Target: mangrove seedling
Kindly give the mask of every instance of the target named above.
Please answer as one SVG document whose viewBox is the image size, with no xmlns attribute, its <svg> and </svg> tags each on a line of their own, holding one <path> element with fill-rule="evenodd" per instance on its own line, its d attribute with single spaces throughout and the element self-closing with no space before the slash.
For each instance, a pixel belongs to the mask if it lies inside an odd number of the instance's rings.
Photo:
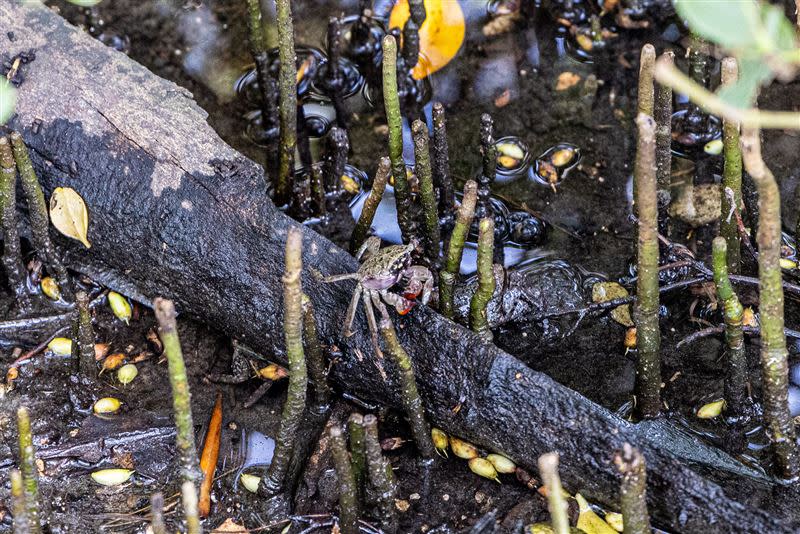
<svg viewBox="0 0 800 534">
<path fill-rule="evenodd" d="M 195 442 L 194 428 L 191 407 L 191 399 L 185 363 L 177 330 L 176 313 L 173 301 L 157 297 L 153 302 L 155 314 L 159 325 L 159 336 L 163 345 L 163 353 L 167 360 L 169 376 L 173 400 L 173 409 L 176 428 L 176 445 L 179 453 L 181 473 L 183 480 L 191 484 L 196 506 L 197 496 L 194 484 L 200 477 L 199 462 Z"/>
<path fill-rule="evenodd" d="M 28 314 L 32 308 L 25 283 L 26 276 L 21 254 L 16 213 L 16 192 L 17 170 L 10 143 L 6 137 L 0 137 L 0 217 L 2 224 L 4 247 L 2 259 L 6 274 L 21 314 Z"/>
<path fill-rule="evenodd" d="M 348 419 L 347 428 L 349 439 L 351 461 L 353 474 L 359 498 L 359 500 L 363 499 L 366 474 L 366 466 L 365 439 L 363 423 L 363 415 L 356 413 L 352 413 Z"/>
<path fill-rule="evenodd" d="M 667 229 L 668 208 L 671 198 L 670 192 L 672 167 L 671 136 L 672 132 L 671 125 L 673 110 L 672 102 L 673 96 L 671 87 L 667 85 L 657 84 L 654 107 L 654 118 L 656 122 L 656 168 L 658 197 L 659 231 L 666 235 Z M 661 55 L 660 61 L 674 63 L 674 51 L 668 50 Z M 650 74 L 652 83 L 652 65 Z"/>
<path fill-rule="evenodd" d="M 375 490 L 377 502 L 379 524 L 382 531 L 387 534 L 394 534 L 397 530 L 397 517 L 394 505 L 396 489 L 392 467 L 388 460 L 383 457 L 378 434 L 377 418 L 372 413 L 363 417 L 365 449 L 369 479 L 370 483 Z"/>
<path fill-rule="evenodd" d="M 620 504 L 623 517 L 623 523 L 624 527 L 623 534 L 650 534 L 651 530 L 646 500 L 646 470 L 644 457 L 638 450 L 626 442 L 621 450 L 614 457 L 614 462 L 622 477 L 620 488 Z"/>
<path fill-rule="evenodd" d="M 758 200 L 760 216 L 757 238 L 758 245 L 759 285 L 761 324 L 761 345 L 762 385 L 765 422 L 776 456 L 780 475 L 787 479 L 794 479 L 800 475 L 800 459 L 798 455 L 794 422 L 789 411 L 788 398 L 788 357 L 784 332 L 784 301 L 780 263 L 781 230 L 780 195 L 777 183 L 772 173 L 765 164 L 761 155 L 760 130 L 746 127 L 741 134 L 743 162 L 746 170 L 756 184 L 759 194 Z"/>
<path fill-rule="evenodd" d="M 153 534 L 167 534 L 167 529 L 165 524 L 163 515 L 164 503 L 164 498 L 162 493 L 158 492 L 151 496 L 151 511 L 150 518 L 151 516 L 150 524 Z"/>
<path fill-rule="evenodd" d="M 75 319 L 75 325 L 73 329 L 75 333 L 75 340 L 72 345 L 72 349 L 76 354 L 73 355 L 78 363 L 78 366 L 82 374 L 87 377 L 94 376 L 97 371 L 97 367 L 95 357 L 95 333 L 92 324 L 91 314 L 89 308 L 89 297 L 87 293 L 83 291 L 77 291 L 75 295 L 76 301 L 77 313 Z"/>
<path fill-rule="evenodd" d="M 329 433 L 332 456 L 339 487 L 339 524 L 342 534 L 359 534 L 358 522 L 359 514 L 358 495 L 356 481 L 353 471 L 350 456 L 347 450 L 341 428 L 337 425 L 331 425 Z"/>
<path fill-rule="evenodd" d="M 419 183 L 421 201 L 423 206 L 427 263 L 433 267 L 439 263 L 441 235 L 440 233 L 438 212 L 433 183 L 429 146 L 429 134 L 427 126 L 421 120 L 415 120 L 412 126 L 412 132 L 415 149 L 415 170 Z"/>
<path fill-rule="evenodd" d="M 465 184 L 463 197 L 457 212 L 455 225 L 450 240 L 445 261 L 445 266 L 440 272 L 439 297 L 439 311 L 447 318 L 454 319 L 454 289 L 460 270 L 463 253 L 464 244 L 474 218 L 478 192 L 478 184 L 471 180 Z"/>
<path fill-rule="evenodd" d="M 741 243 L 735 210 L 741 213 L 743 209 L 742 188 L 742 156 L 740 144 L 739 124 L 727 118 L 723 118 L 724 165 L 722 183 L 723 194 L 721 200 L 720 235 L 725 238 L 727 245 L 727 268 L 733 274 L 738 274 L 740 269 L 741 255 Z M 738 81 L 738 66 L 735 58 L 728 57 L 722 60 L 721 69 L 721 80 L 723 87 L 731 87 Z"/>
<path fill-rule="evenodd" d="M 278 206 L 290 202 L 294 172 L 294 159 L 297 141 L 297 99 L 296 76 L 296 56 L 294 44 L 293 26 L 290 0 L 275 0 L 277 21 L 280 65 L 279 70 L 278 82 L 280 98 L 279 103 L 280 129 L 280 158 L 278 179 L 275 189 L 275 199 Z"/>
<path fill-rule="evenodd" d="M 547 491 L 548 507 L 551 517 L 551 523 L 555 534 L 569 534 L 570 528 L 567 512 L 568 510 L 567 503 L 564 497 L 563 490 L 558 472 L 559 455 L 554 452 L 541 455 L 538 460 L 539 471 L 544 485 Z"/>
<path fill-rule="evenodd" d="M 639 219 L 638 228 L 637 299 L 635 318 L 637 331 L 638 361 L 636 380 L 637 411 L 641 417 L 656 417 L 661 410 L 660 391 L 661 384 L 660 339 L 660 332 L 658 320 L 659 302 L 658 273 L 659 250 L 657 225 L 658 221 L 656 170 L 655 159 L 655 123 L 651 117 L 640 113 L 636 120 L 639 132 L 634 177 Z"/>
<path fill-rule="evenodd" d="M 20 471 L 16 469 L 10 470 L 11 493 L 13 520 L 13 530 L 14 534 L 30 534 L 31 532 L 25 496 L 25 491 L 23 479 Z"/>
<path fill-rule="evenodd" d="M 648 115 L 652 117 L 654 114 L 654 80 L 653 75 L 656 56 L 656 51 L 652 44 L 647 43 L 642 47 L 640 55 L 640 63 L 638 89 L 638 113 Z"/>
<path fill-rule="evenodd" d="M 333 394 L 327 380 L 327 374 L 322 345 L 319 338 L 313 303 L 307 295 L 303 294 L 303 330 L 304 346 L 307 357 L 307 368 L 313 387 L 314 396 L 313 405 L 319 409 L 327 410 Z"/>
<path fill-rule="evenodd" d="M 439 212 L 446 220 L 450 221 L 454 207 L 454 190 L 450 172 L 448 143 L 446 129 L 446 119 L 444 107 L 441 102 L 435 102 L 432 107 L 433 137 L 433 151 L 432 168 L 434 184 L 439 194 Z"/>
<path fill-rule="evenodd" d="M 250 49 L 255 65 L 257 79 L 261 100 L 261 117 L 263 130 L 268 133 L 274 129 L 274 118 L 277 114 L 276 101 L 276 84 L 269 72 L 269 63 L 268 54 L 262 21 L 261 0 L 247 0 L 248 14 L 248 33 Z"/>
<path fill-rule="evenodd" d="M 297 227 L 292 227 L 288 230 L 285 252 L 285 271 L 283 276 L 284 300 L 284 333 L 287 359 L 289 363 L 289 383 L 286 400 L 284 404 L 272 462 L 263 477 L 259 486 L 259 493 L 263 496 L 272 497 L 283 491 L 287 483 L 287 475 L 297 433 L 306 405 L 307 383 L 307 369 L 303 343 L 303 320 L 301 274 L 302 268 L 302 230 Z"/>
<path fill-rule="evenodd" d="M 186 480 L 181 484 L 181 495 L 187 534 L 202 534 L 202 529 L 198 509 L 198 500 L 196 487 L 192 481 Z"/>
<path fill-rule="evenodd" d="M 493 338 L 488 319 L 488 305 L 494 293 L 496 284 L 493 266 L 494 232 L 494 220 L 490 218 L 485 218 L 480 221 L 479 228 L 477 265 L 478 277 L 478 287 L 470 302 L 470 327 L 475 332 L 486 342 L 491 342 Z"/>
<path fill-rule="evenodd" d="M 374 180 L 370 192 L 363 205 L 361 213 L 352 234 L 350 242 L 350 249 L 351 253 L 355 253 L 363 244 L 367 237 L 371 229 L 375 214 L 380 203 L 391 171 L 391 163 L 389 158 L 384 156 L 380 159 Z"/>
<path fill-rule="evenodd" d="M 747 386 L 748 376 L 743 331 L 743 308 L 731 284 L 728 273 L 727 254 L 727 246 L 725 237 L 719 236 L 713 240 L 712 249 L 712 261 L 714 277 L 718 297 L 722 304 L 725 327 L 727 366 L 725 381 L 725 398 L 727 406 L 735 417 L 743 416 L 747 400 Z"/>
<path fill-rule="evenodd" d="M 38 534 L 41 530 L 41 524 L 39 508 L 39 477 L 32 435 L 30 417 L 28 409 L 21 406 L 17 411 L 17 415 L 19 467 L 21 472 L 24 489 L 24 499 L 26 507 L 28 528 L 32 534 Z"/>
</svg>

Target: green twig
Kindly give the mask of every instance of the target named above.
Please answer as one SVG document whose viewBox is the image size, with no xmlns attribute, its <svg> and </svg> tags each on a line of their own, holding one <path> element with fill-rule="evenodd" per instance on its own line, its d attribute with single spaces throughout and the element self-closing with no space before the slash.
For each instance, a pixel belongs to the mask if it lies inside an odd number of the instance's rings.
<svg viewBox="0 0 800 534">
<path fill-rule="evenodd" d="M 398 223 L 401 229 L 404 242 L 409 242 L 414 235 L 414 226 L 411 214 L 411 193 L 403 157 L 402 120 L 398 93 L 397 78 L 397 44 L 395 38 L 391 35 L 386 35 L 383 39 L 383 90 L 385 111 L 389 130 L 389 155 L 391 162 L 394 185 Z"/>
<path fill-rule="evenodd" d="M 95 333 L 92 324 L 91 312 L 89 308 L 90 300 L 88 294 L 83 291 L 77 291 L 75 295 L 76 299 L 77 314 L 76 321 L 76 338 L 73 344 L 73 351 L 75 351 L 80 370 L 83 375 L 87 377 L 91 377 L 95 376 L 97 369 L 95 357 Z"/>
<path fill-rule="evenodd" d="M 375 214 L 380 203 L 388 180 L 391 168 L 390 158 L 384 156 L 380 159 L 377 170 L 370 193 L 364 202 L 360 216 L 353 231 L 350 242 L 350 249 L 351 253 L 355 253 L 363 244 L 367 237 L 371 229 Z"/>
<path fill-rule="evenodd" d="M 280 97 L 279 104 L 280 126 L 280 162 L 278 180 L 275 191 L 277 204 L 285 204 L 289 202 L 291 193 L 294 173 L 294 158 L 297 141 L 297 113 L 296 58 L 290 0 L 276 0 L 276 8 L 280 64 L 278 80 Z"/>
<path fill-rule="evenodd" d="M 193 482 L 189 480 L 185 480 L 181 486 L 181 495 L 187 534 L 202 534 L 202 528 L 199 515 L 197 490 Z"/>
<path fill-rule="evenodd" d="M 351 460 L 352 470 L 356 486 L 359 499 L 363 499 L 366 474 L 365 432 L 363 425 L 363 415 L 356 413 L 352 413 L 349 418 L 347 426 L 348 430 Z"/>
<path fill-rule="evenodd" d="M 10 472 L 11 492 L 13 520 L 13 530 L 14 534 L 29 534 L 31 533 L 26 504 L 24 482 L 20 471 L 13 468 Z"/>
<path fill-rule="evenodd" d="M 719 299 L 722 303 L 727 351 L 727 369 L 725 383 L 725 397 L 728 409 L 736 416 L 741 416 L 744 412 L 747 395 L 747 364 L 745 352 L 743 329 L 743 308 L 733 289 L 728 275 L 727 254 L 727 245 L 724 237 L 720 236 L 714 239 L 712 247 L 712 260 L 714 279 Z"/>
<path fill-rule="evenodd" d="M 623 523 L 624 527 L 623 534 L 651 534 L 651 529 L 646 500 L 646 470 L 644 457 L 638 450 L 625 442 L 622 450 L 615 455 L 614 461 L 622 477 L 620 489 L 620 505 L 623 517 Z"/>
<path fill-rule="evenodd" d="M 489 324 L 487 315 L 488 311 L 488 304 L 494 293 L 496 284 L 493 269 L 494 229 L 494 220 L 490 218 L 485 218 L 480 221 L 479 230 L 477 259 L 478 287 L 470 302 L 470 327 L 475 332 L 486 342 L 492 342 L 493 336 Z"/>
<path fill-rule="evenodd" d="M 657 225 L 658 221 L 655 152 L 655 124 L 652 118 L 641 113 L 636 120 L 639 133 L 634 178 L 636 185 L 636 202 L 639 214 L 638 233 L 637 302 L 636 308 L 637 344 L 639 353 L 636 384 L 637 410 L 641 417 L 656 417 L 661 410 L 660 393 L 661 380 L 660 361 L 660 333 L 658 319 L 659 302 L 658 271 L 659 250 Z"/>
<path fill-rule="evenodd" d="M 307 361 L 308 373 L 313 384 L 314 398 L 314 406 L 320 410 L 327 410 L 332 397 L 332 392 L 327 380 L 326 366 L 322 347 L 318 334 L 313 304 L 307 295 L 303 294 L 303 332 L 305 352 L 307 353 Z"/>
<path fill-rule="evenodd" d="M 19 450 L 19 465 L 22 476 L 24 491 L 24 498 L 26 506 L 28 527 L 32 534 L 38 534 L 41 530 L 41 523 L 39 507 L 39 478 L 31 429 L 30 416 L 27 408 L 21 406 L 17 411 L 18 440 Z"/>
<path fill-rule="evenodd" d="M 541 478 L 547 491 L 548 506 L 551 517 L 551 524 L 555 534 L 569 534 L 570 530 L 569 520 L 567 513 L 568 509 L 566 501 L 563 494 L 563 490 L 558 472 L 559 455 L 556 453 L 547 453 L 539 457 L 538 464 Z"/>
<path fill-rule="evenodd" d="M 444 268 L 440 272 L 439 301 L 439 310 L 446 318 L 454 319 L 454 289 L 460 270 L 465 240 L 469 232 L 474 216 L 477 199 L 477 182 L 470 180 L 465 184 L 463 197 L 457 213 L 455 225 L 449 244 Z"/>
<path fill-rule="evenodd" d="M 410 357 L 399 341 L 393 324 L 387 314 L 380 320 L 380 330 L 387 349 L 399 373 L 399 381 L 401 385 L 401 396 L 408 421 L 418 449 L 421 455 L 426 459 L 433 459 L 435 452 L 423 405 L 418 390 Z"/>
<path fill-rule="evenodd" d="M 168 369 L 173 401 L 173 409 L 176 427 L 176 444 L 179 454 L 182 479 L 193 484 L 198 481 L 201 475 L 195 441 L 194 429 L 191 405 L 191 397 L 185 363 L 177 330 L 176 313 L 173 301 L 161 298 L 157 298 L 153 301 L 156 318 L 159 324 L 159 336 L 163 345 L 163 353 L 167 359 Z"/>
<path fill-rule="evenodd" d="M 273 459 L 259 487 L 259 493 L 267 497 L 275 496 L 286 487 L 288 470 L 298 429 L 301 423 L 306 404 L 307 384 L 307 370 L 303 342 L 303 321 L 301 275 L 302 267 L 302 231 L 296 227 L 290 227 L 287 236 L 285 255 L 285 272 L 283 277 L 284 295 L 284 329 L 287 359 L 289 363 L 289 383 L 286 400 L 283 408 L 280 427 L 277 437 Z"/>
<path fill-rule="evenodd" d="M 359 512 L 357 489 L 350 457 L 347 451 L 342 431 L 338 425 L 332 425 L 329 432 L 330 436 L 331 452 L 339 486 L 339 524 L 342 534 L 358 534 L 359 530 L 358 522 Z"/>
<path fill-rule="evenodd" d="M 258 86 L 262 101 L 261 110 L 262 126 L 265 132 L 269 132 L 274 126 L 274 119 L 276 112 L 274 89 L 275 83 L 269 72 L 268 52 L 265 40 L 262 22 L 261 0 L 247 0 L 248 14 L 248 34 L 251 54 L 255 63 Z"/>
<path fill-rule="evenodd" d="M 738 274 L 740 270 L 741 254 L 741 243 L 734 209 L 741 213 L 743 209 L 742 190 L 742 158 L 739 135 L 739 124 L 727 118 L 723 118 L 724 168 L 722 182 L 720 233 L 725 239 L 727 244 L 727 261 L 728 269 L 731 273 Z M 722 86 L 728 86 L 734 84 L 738 78 L 738 66 L 735 58 L 729 57 L 722 60 L 721 70 Z M 728 189 L 732 194 L 734 199 L 729 198 Z"/>
<path fill-rule="evenodd" d="M 766 166 L 761 155 L 760 133 L 758 129 L 747 128 L 742 131 L 742 154 L 745 168 L 756 184 L 759 192 L 759 209 L 760 213 L 759 228 L 757 233 L 760 295 L 762 387 L 765 422 L 777 457 L 780 474 L 787 479 L 794 479 L 800 475 L 800 460 L 797 453 L 795 426 L 788 407 L 788 368 L 786 342 L 784 332 L 784 301 L 780 263 L 781 225 L 779 188 L 771 172 Z"/>
<path fill-rule="evenodd" d="M 672 139 L 671 135 L 672 103 L 673 98 L 672 89 L 667 85 L 658 84 L 655 97 L 654 116 L 656 123 L 656 166 L 658 193 L 659 228 L 662 233 L 667 234 L 668 208 L 671 199 L 670 188 L 671 184 L 672 160 L 671 145 Z M 661 57 L 662 61 L 674 63 L 674 52 L 668 49 Z"/>
<path fill-rule="evenodd" d="M 412 126 L 412 132 L 415 149 L 415 172 L 419 182 L 421 200 L 423 208 L 426 236 L 426 254 L 429 266 L 436 267 L 439 263 L 441 234 L 440 233 L 438 212 L 433 183 L 429 146 L 429 133 L 426 125 L 421 120 L 415 120 Z"/>
<path fill-rule="evenodd" d="M 381 530 L 387 534 L 394 534 L 397 530 L 397 515 L 395 511 L 395 483 L 391 464 L 383 456 L 378 434 L 377 418 L 372 413 L 363 417 L 363 423 L 365 431 L 365 451 L 370 482 L 377 494 L 378 517 Z"/>
<path fill-rule="evenodd" d="M 656 56 L 656 51 L 652 44 L 647 43 L 642 47 L 640 55 L 640 64 L 638 84 L 638 113 L 648 115 L 652 117 L 654 114 L 654 88 L 653 73 Z"/>
<path fill-rule="evenodd" d="M 10 144 L 6 137 L 0 137 L 0 217 L 2 221 L 2 227 L 4 246 L 2 260 L 9 283 L 14 293 L 20 312 L 25 315 L 31 311 L 31 305 L 25 282 L 26 277 L 20 247 L 16 213 L 16 185 L 17 175 L 16 166 Z"/>
<path fill-rule="evenodd" d="M 10 137 L 14 155 L 22 187 L 28 202 L 30 222 L 34 245 L 42 256 L 48 269 L 56 279 L 61 291 L 66 297 L 71 298 L 72 294 L 70 280 L 66 269 L 61 261 L 49 235 L 49 219 L 47 206 L 43 193 L 23 139 L 19 133 L 13 132 Z"/>
</svg>

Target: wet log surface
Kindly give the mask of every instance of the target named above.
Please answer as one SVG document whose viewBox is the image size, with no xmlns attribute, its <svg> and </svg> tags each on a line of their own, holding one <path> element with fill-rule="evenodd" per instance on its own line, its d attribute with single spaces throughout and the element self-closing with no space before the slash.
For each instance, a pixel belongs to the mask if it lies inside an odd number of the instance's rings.
<svg viewBox="0 0 800 534">
<path fill-rule="evenodd" d="M 157 77 L 122 54 L 110 50 L 34 2 L 24 8 L 13 2 L 0 3 L 0 52 L 4 60 L 22 52 L 34 51 L 37 59 L 23 66 L 18 112 L 10 125 L 24 134 L 47 195 L 57 186 L 71 186 L 83 196 L 90 210 L 89 250 L 54 234 L 71 267 L 146 304 L 158 295 L 173 298 L 181 309 L 264 352 L 283 358 L 282 297 L 283 247 L 288 226 L 295 225 L 266 198 L 261 168 L 223 143 L 205 121 L 205 114 L 184 89 Z M 794 488 L 783 486 L 659 422 L 635 426 L 526 366 L 518 360 L 423 306 L 398 321 L 400 339 L 413 359 L 425 407 L 436 425 L 494 451 L 503 452 L 535 473 L 537 455 L 554 450 L 561 454 L 561 473 L 566 487 L 612 507 L 617 501 L 618 476 L 611 459 L 626 440 L 640 448 L 648 462 L 648 502 L 656 524 L 678 532 L 792 532 L 800 528 L 800 499 Z M 341 337 L 342 320 L 354 283 L 320 284 L 314 271 L 327 275 L 354 271 L 358 266 L 352 257 L 312 231 L 304 229 L 303 286 L 315 304 L 323 342 L 342 351 L 331 376 L 340 389 L 364 399 L 400 406 L 397 383 L 384 380 L 379 368 L 390 364 L 374 357 L 365 321 L 359 313 L 353 338 Z"/>
</svg>

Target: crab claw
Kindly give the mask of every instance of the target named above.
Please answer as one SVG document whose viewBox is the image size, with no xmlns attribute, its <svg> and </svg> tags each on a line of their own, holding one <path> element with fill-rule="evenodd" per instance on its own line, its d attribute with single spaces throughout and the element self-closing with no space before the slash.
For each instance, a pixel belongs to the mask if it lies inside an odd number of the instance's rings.
<svg viewBox="0 0 800 534">
<path fill-rule="evenodd" d="M 405 306 L 400 306 L 395 308 L 398 314 L 402 316 L 406 315 L 409 312 L 413 309 L 416 303 L 415 302 L 411 300 L 407 300 L 407 302 Z"/>
</svg>

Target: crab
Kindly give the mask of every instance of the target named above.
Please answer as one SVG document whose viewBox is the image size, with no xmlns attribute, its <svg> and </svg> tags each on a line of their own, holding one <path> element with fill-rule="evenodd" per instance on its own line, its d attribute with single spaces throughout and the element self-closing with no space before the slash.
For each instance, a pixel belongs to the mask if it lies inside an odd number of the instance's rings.
<svg viewBox="0 0 800 534">
<path fill-rule="evenodd" d="M 366 316 L 376 351 L 381 354 L 378 344 L 378 331 L 374 308 L 378 308 L 383 318 L 388 320 L 388 312 L 385 303 L 393 307 L 400 315 L 404 315 L 412 309 L 417 298 L 421 295 L 420 299 L 423 304 L 427 304 L 433 288 L 433 276 L 428 268 L 417 265 L 411 265 L 411 253 L 418 246 L 414 239 L 407 245 L 394 245 L 380 249 L 380 238 L 371 235 L 359 249 L 356 255 L 357 260 L 365 258 L 357 272 L 335 275 L 324 278 L 324 282 L 335 282 L 343 280 L 354 279 L 358 282 L 350 302 L 345 319 L 343 335 L 347 338 L 353 334 L 351 329 L 358 306 L 359 299 L 363 300 Z M 402 280 L 406 281 L 402 295 L 389 291 Z"/>
</svg>

